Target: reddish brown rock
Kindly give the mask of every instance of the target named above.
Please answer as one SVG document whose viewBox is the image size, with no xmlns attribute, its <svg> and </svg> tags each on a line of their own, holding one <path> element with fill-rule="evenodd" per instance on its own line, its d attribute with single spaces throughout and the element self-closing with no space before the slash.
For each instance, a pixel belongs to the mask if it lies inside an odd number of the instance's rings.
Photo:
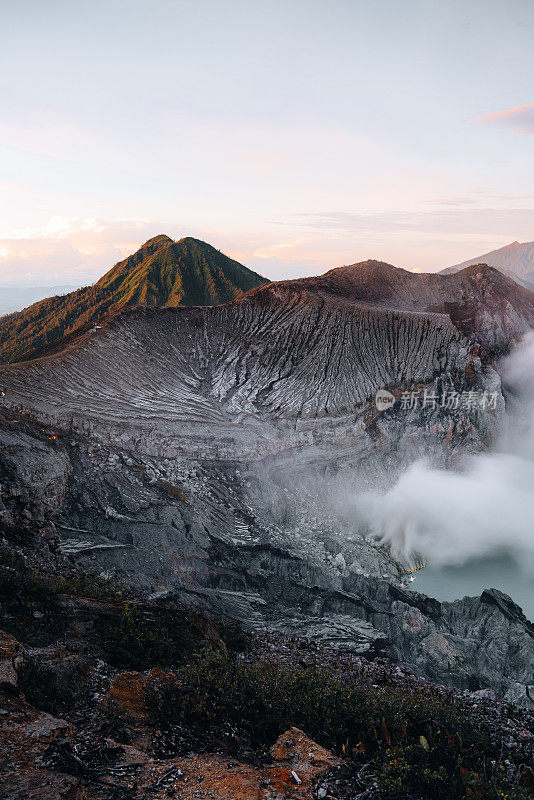
<svg viewBox="0 0 534 800">
<path fill-rule="evenodd" d="M 159 789 L 150 795 L 157 800 L 168 796 L 167 791 L 179 793 L 181 800 L 198 800 L 202 798 L 216 798 L 220 800 L 310 800 L 318 778 L 325 769 L 339 764 L 340 760 L 308 738 L 300 729 L 292 728 L 280 736 L 271 749 L 272 764 L 261 768 L 220 755 L 199 754 L 189 758 L 177 758 L 162 763 L 148 762 L 138 784 L 140 789 L 150 787 Z"/>
<path fill-rule="evenodd" d="M 153 668 L 146 675 L 134 671 L 118 673 L 113 682 L 103 701 L 102 710 L 106 711 L 115 716 L 132 720 L 141 723 L 149 722 L 150 713 L 150 704 L 155 701 L 164 691 L 177 683 L 177 679 L 172 673 L 168 673 L 158 668 Z"/>
<path fill-rule="evenodd" d="M 292 728 L 280 736 L 272 747 L 270 753 L 273 759 L 273 763 L 269 770 L 269 787 L 262 797 L 267 798 L 309 798 L 311 790 L 321 772 L 330 767 L 339 764 L 340 760 L 327 750 L 310 739 L 299 728 Z"/>
<path fill-rule="evenodd" d="M 110 713 L 122 717 L 128 717 L 137 721 L 144 721 L 148 719 L 147 698 L 145 683 L 145 676 L 141 673 L 131 671 L 118 673 L 104 699 L 103 708 Z"/>
</svg>

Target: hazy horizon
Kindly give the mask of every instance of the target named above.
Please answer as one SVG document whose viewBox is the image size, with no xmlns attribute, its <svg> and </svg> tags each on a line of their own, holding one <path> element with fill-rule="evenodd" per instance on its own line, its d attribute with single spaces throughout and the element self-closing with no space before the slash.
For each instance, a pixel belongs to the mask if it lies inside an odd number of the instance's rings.
<svg viewBox="0 0 534 800">
<path fill-rule="evenodd" d="M 46 291 L 55 290 L 59 293 L 72 291 L 95 282 L 117 262 L 102 264 L 100 271 L 96 269 L 93 276 L 89 276 L 85 282 L 76 283 L 77 276 L 74 269 L 71 273 L 64 271 L 65 283 L 58 283 L 52 275 L 47 279 L 46 274 L 39 279 L 38 275 L 24 279 L 4 280 L 0 279 L 0 289 L 11 290 L 15 292 L 27 290 L 36 292 L 43 290 L 42 298 L 46 297 Z M 320 274 L 337 267 L 346 266 L 346 264 L 327 264 L 311 269 L 303 265 L 299 270 L 299 265 L 293 265 L 287 274 L 282 274 L 272 278 L 265 272 L 261 274 L 273 280 L 280 280 L 307 277 L 311 275 Z M 127 252 L 126 256 L 133 253 L 148 240 L 144 240 L 132 245 L 132 250 Z M 438 265 L 435 270 L 424 270 L 416 269 L 410 271 L 422 272 L 426 271 L 433 272 L 452 265 Z M 364 258 L 357 261 L 348 261 L 347 264 L 359 263 L 368 259 Z M 2 298 L 0 298 L 0 313 L 7 313 L 2 311 Z M 231 249 L 224 254 L 231 256 Z M 394 267 L 400 266 L 392 262 Z M 244 265 L 251 267 L 248 263 Z M 385 259 L 375 259 L 383 261 Z M 184 237 L 175 237 L 179 239 Z"/>
<path fill-rule="evenodd" d="M 77 276 L 74 269 L 71 273 L 64 271 L 65 283 L 58 284 L 52 275 L 47 279 L 46 273 L 39 281 L 39 276 L 16 280 L 0 280 L 0 289 L 11 290 L 13 294 L 26 292 L 35 293 L 34 298 L 27 301 L 31 303 L 48 296 L 47 292 L 54 290 L 60 295 L 94 283 L 117 262 L 103 264 L 100 270 L 96 269 L 94 275 L 90 276 L 83 282 L 76 283 Z M 280 280 L 298 278 L 323 273 L 334 268 L 369 260 L 365 257 L 356 261 L 350 260 L 343 264 L 326 264 L 312 268 L 293 264 L 286 274 L 282 274 L 271 277 L 266 270 L 262 275 L 273 280 Z M 434 272 L 455 265 L 449 264 L 441 264 L 430 270 L 424 270 L 416 268 L 409 271 L 422 272 Z M 4 305 L 12 310 L 16 310 L 10 299 L 6 303 L 2 302 L 3 298 L 0 297 L 0 314 L 11 313 L 4 310 Z M 132 250 L 125 253 L 125 257 L 132 254 L 148 240 L 144 239 L 132 245 Z M 231 256 L 232 248 L 224 254 Z M 515 241 L 506 244 L 523 244 Z M 400 265 L 391 262 L 393 266 L 399 267 Z M 177 240 L 184 237 L 173 237 Z M 385 260 L 378 257 L 379 262 Z M 465 261 L 471 260 L 466 257 Z M 249 263 L 244 265 L 250 267 Z"/>
</svg>

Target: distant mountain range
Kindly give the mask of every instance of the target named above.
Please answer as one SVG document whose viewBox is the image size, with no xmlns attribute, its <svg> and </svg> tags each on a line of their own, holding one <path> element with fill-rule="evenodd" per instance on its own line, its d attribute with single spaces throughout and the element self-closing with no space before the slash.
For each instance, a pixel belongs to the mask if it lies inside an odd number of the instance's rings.
<svg viewBox="0 0 534 800">
<path fill-rule="evenodd" d="M 117 264 L 94 285 L 44 299 L 19 312 L 0 318 L 0 363 L 23 360 L 53 351 L 60 341 L 88 330 L 105 317 L 126 307 L 139 305 L 158 306 L 209 306 L 224 303 L 240 297 L 246 292 L 268 282 L 265 278 L 226 256 L 207 243 L 188 237 L 175 241 L 165 235 L 159 235 L 149 240 L 135 253 Z"/>
<path fill-rule="evenodd" d="M 0 286 L 0 316 L 15 312 L 49 296 L 63 294 L 73 291 L 78 287 L 71 285 L 35 286 L 17 286 L 8 284 L 4 284 Z"/>
<path fill-rule="evenodd" d="M 496 268 L 502 272 L 528 288 L 534 291 L 534 241 L 521 243 L 515 241 L 508 245 L 442 270 L 440 274 L 449 274 L 477 264 L 483 263 Z"/>
<path fill-rule="evenodd" d="M 142 305 L 163 307 L 190 306 L 214 306 L 238 299 L 247 292 L 269 282 L 265 278 L 226 256 L 209 244 L 191 237 L 174 241 L 166 235 L 159 235 L 146 242 L 134 253 L 114 266 L 94 285 L 64 293 L 68 287 L 55 287 L 56 295 L 34 303 L 23 310 L 0 317 L 0 364 L 29 359 L 49 354 L 62 347 L 72 338 L 89 331 L 104 319 L 127 307 Z M 408 293 L 399 307 L 415 310 L 418 302 L 409 272 L 377 266 L 378 262 L 363 262 L 358 265 L 328 272 L 326 293 L 339 292 L 341 297 L 350 298 L 357 284 L 362 298 L 372 302 L 387 286 L 386 299 L 400 291 Z M 514 243 L 443 270 L 440 275 L 450 275 L 479 264 L 488 264 L 527 289 L 534 290 L 534 242 Z M 437 288 L 430 272 L 417 290 L 432 293 Z M 302 287 L 316 283 L 322 285 L 323 278 L 307 279 L 300 282 Z M 12 302 L 5 294 L 0 300 L 0 315 L 2 304 Z"/>
</svg>

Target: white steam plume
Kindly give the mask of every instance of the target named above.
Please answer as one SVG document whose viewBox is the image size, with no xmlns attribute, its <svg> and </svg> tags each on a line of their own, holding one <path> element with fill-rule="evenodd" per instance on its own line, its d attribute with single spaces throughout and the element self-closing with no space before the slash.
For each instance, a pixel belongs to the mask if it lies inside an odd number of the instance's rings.
<svg viewBox="0 0 534 800">
<path fill-rule="evenodd" d="M 389 545 L 397 557 L 409 562 L 415 555 L 434 566 L 461 565 L 473 558 L 506 554 L 515 559 L 521 567 L 534 572 L 534 332 L 524 337 L 523 343 L 501 366 L 504 377 L 518 392 L 518 406 L 510 427 L 510 440 L 504 451 L 473 456 L 465 460 L 463 471 L 456 472 L 432 468 L 423 462 L 414 463 L 401 477 L 393 488 L 383 496 L 367 494 L 355 499 L 356 510 L 372 536 Z"/>
</svg>

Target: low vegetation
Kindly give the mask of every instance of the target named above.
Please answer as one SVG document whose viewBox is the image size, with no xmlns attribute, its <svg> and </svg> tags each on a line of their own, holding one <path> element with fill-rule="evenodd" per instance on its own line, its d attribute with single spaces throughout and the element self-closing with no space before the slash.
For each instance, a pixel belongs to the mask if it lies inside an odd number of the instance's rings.
<svg viewBox="0 0 534 800">
<path fill-rule="evenodd" d="M 102 621 L 98 626 L 101 643 L 109 662 L 116 667 L 124 669 L 145 670 L 154 666 L 165 667 L 173 667 L 202 652 L 210 643 L 213 648 L 222 648 L 230 651 L 246 648 L 246 637 L 235 623 L 227 622 L 216 622 L 200 614 L 185 609 L 161 608 L 155 607 L 149 611 L 135 604 L 126 603 L 124 609 L 120 615 Z"/>
<path fill-rule="evenodd" d="M 97 599 L 123 599 L 129 595 L 129 591 L 117 582 L 95 575 L 88 574 L 74 569 L 64 573 L 48 574 L 41 569 L 26 566 L 21 558 L 17 557 L 16 552 L 0 552 L 0 603 L 7 608 L 14 606 L 19 607 L 21 603 L 36 600 L 52 599 L 54 595 L 66 594 Z"/>
<path fill-rule="evenodd" d="M 453 798 L 524 798 L 533 796 L 527 787 L 534 786 L 532 771 L 526 761 L 510 774 L 501 743 L 493 740 L 491 733 L 472 719 L 469 709 L 453 701 L 437 687 L 372 686 L 315 668 L 286 667 L 273 664 L 251 663 L 219 654 L 203 654 L 200 658 L 177 669 L 179 685 L 158 699 L 153 711 L 161 725 L 181 724 L 203 730 L 230 724 L 259 751 L 267 749 L 281 732 L 293 726 L 299 727 L 314 740 L 348 759 L 358 772 L 367 763 L 367 778 L 374 776 L 379 785 L 389 790 L 401 790 L 435 800 L 449 800 Z"/>
<path fill-rule="evenodd" d="M 28 703 L 39 709 L 55 715 L 68 703 L 74 701 L 74 690 L 50 667 L 35 659 L 26 659 L 18 670 L 18 686 Z"/>
<path fill-rule="evenodd" d="M 231 728 L 239 740 L 261 757 L 280 734 L 294 726 L 302 729 L 309 737 L 347 759 L 355 774 L 366 764 L 366 781 L 375 780 L 380 787 L 401 797 L 416 796 L 437 800 L 472 800 L 483 797 L 489 800 L 522 800 L 533 795 L 534 777 L 531 748 L 519 758 L 508 753 L 501 737 L 473 715 L 473 709 L 440 687 L 417 682 L 373 684 L 372 679 L 309 666 L 295 666 L 251 660 L 244 652 L 250 642 L 235 624 L 210 622 L 196 613 L 181 610 L 167 611 L 150 619 L 138 607 L 128 606 L 120 616 L 101 630 L 108 660 L 122 668 L 143 670 L 156 665 L 171 668 L 178 682 L 152 698 L 153 724 L 162 729 L 188 729 L 204 741 L 212 735 L 217 742 L 219 730 Z"/>
<path fill-rule="evenodd" d="M 295 725 L 312 739 L 343 757 L 347 765 L 342 777 L 339 798 L 354 798 L 374 786 L 381 787 L 362 797 L 438 800 L 525 800 L 534 796 L 532 739 L 509 736 L 508 720 L 523 720 L 520 710 L 504 706 L 489 716 L 462 695 L 416 679 L 394 677 L 387 669 L 337 668 L 334 655 L 323 669 L 302 658 L 306 645 L 294 643 L 292 661 L 280 659 L 275 644 L 269 661 L 254 655 L 254 643 L 236 624 L 212 619 L 197 612 L 122 599 L 117 610 L 118 591 L 114 589 L 108 611 L 96 619 L 94 642 L 107 663 L 118 669 L 145 671 L 157 665 L 174 674 L 173 681 L 163 682 L 149 699 L 152 728 L 173 740 L 175 734 L 203 747 L 218 746 L 229 730 L 239 758 L 247 754 L 261 759 L 279 735 Z M 27 658 L 18 671 L 19 687 L 32 705 L 50 713 L 67 715 L 76 702 L 87 703 L 82 691 L 77 699 L 73 682 L 60 664 L 53 669 L 34 658 Z M 102 597 L 113 589 L 98 579 L 75 574 L 45 580 L 35 575 L 25 583 L 28 602 L 35 603 L 39 584 L 47 594 L 39 600 L 46 605 L 56 592 Z M 502 726 L 494 726 L 495 713 L 504 717 Z M 341 793 L 344 780 L 352 792 Z"/>
</svg>

